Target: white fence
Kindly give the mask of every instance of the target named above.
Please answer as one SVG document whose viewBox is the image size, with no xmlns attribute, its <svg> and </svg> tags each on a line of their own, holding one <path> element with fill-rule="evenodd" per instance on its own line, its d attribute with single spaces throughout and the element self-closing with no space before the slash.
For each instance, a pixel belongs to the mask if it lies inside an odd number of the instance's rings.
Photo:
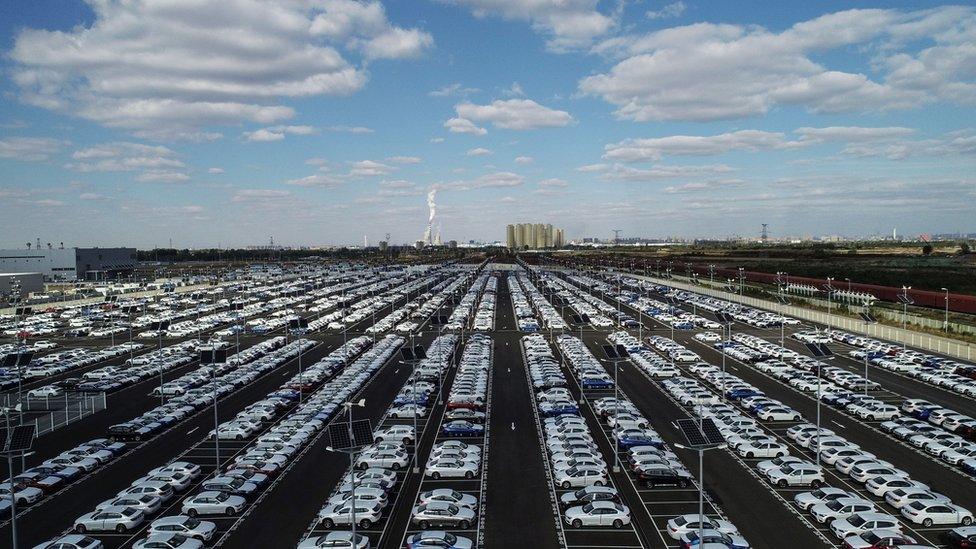
<svg viewBox="0 0 976 549">
<path fill-rule="evenodd" d="M 779 303 L 747 296 L 741 296 L 729 292 L 677 281 L 673 279 L 661 279 L 639 275 L 629 274 L 629 276 L 734 302 L 766 310 L 839 329 L 876 338 L 909 345 L 916 348 L 971 361 L 976 355 L 976 346 L 968 343 L 880 324 L 867 324 L 862 321 L 851 318 Z"/>
</svg>

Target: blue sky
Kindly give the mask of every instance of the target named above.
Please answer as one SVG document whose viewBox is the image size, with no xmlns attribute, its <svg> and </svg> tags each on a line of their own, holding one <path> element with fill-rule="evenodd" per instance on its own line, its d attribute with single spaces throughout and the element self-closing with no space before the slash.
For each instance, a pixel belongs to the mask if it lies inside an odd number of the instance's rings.
<svg viewBox="0 0 976 549">
<path fill-rule="evenodd" d="M 0 9 L 0 94 L 0 246 L 15 246 L 36 238 L 68 245 L 227 246 L 276 242 L 293 245 L 352 244 L 384 238 L 406 243 L 421 237 L 428 218 L 427 196 L 435 190 L 436 217 L 445 239 L 501 239 L 507 222 L 549 222 L 566 228 L 567 237 L 624 235 L 705 237 L 754 236 L 768 222 L 773 236 L 940 232 L 976 230 L 976 116 L 976 8 L 918 2 L 677 2 L 569 0 L 258 1 L 254 0 L 115 1 L 7 1 Z"/>
</svg>

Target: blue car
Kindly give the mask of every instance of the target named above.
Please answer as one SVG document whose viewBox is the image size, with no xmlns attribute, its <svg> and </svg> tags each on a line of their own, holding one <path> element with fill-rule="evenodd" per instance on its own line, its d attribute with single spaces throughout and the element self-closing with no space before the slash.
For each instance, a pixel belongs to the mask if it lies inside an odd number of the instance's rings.
<svg viewBox="0 0 976 549">
<path fill-rule="evenodd" d="M 911 412 L 911 416 L 921 420 L 927 420 L 933 411 L 934 411 L 940 408 L 937 406 L 931 406 L 927 407 L 921 407 L 916 409 Z"/>
<path fill-rule="evenodd" d="M 613 381 L 608 379 L 602 378 L 585 378 L 581 380 L 582 388 L 587 389 L 598 389 L 611 388 L 614 386 Z"/>
<path fill-rule="evenodd" d="M 663 448 L 664 444 L 663 440 L 660 439 L 651 435 L 624 435 L 617 439 L 618 448 L 622 450 L 627 450 L 636 446 L 652 446 L 656 448 Z"/>
<path fill-rule="evenodd" d="M 460 420 L 447 423 L 442 426 L 442 433 L 446 436 L 479 436 L 483 434 L 484 430 L 484 426 L 479 424 L 475 424 L 468 421 Z"/>
<path fill-rule="evenodd" d="M 562 415 L 579 415 L 579 407 L 575 405 L 567 404 L 548 405 L 544 403 L 539 406 L 539 411 L 542 416 L 547 417 L 554 417 Z"/>
<path fill-rule="evenodd" d="M 961 465 L 962 470 L 968 474 L 976 476 L 976 460 L 972 459 L 963 461 Z"/>
<path fill-rule="evenodd" d="M 728 399 L 737 401 L 747 397 L 756 396 L 764 396 L 763 392 L 752 389 L 735 389 L 727 392 L 726 395 Z"/>
</svg>

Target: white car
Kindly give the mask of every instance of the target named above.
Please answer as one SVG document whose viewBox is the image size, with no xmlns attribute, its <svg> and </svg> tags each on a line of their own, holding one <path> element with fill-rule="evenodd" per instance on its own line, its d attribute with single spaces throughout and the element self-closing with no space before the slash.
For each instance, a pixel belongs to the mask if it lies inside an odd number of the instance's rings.
<svg viewBox="0 0 976 549">
<path fill-rule="evenodd" d="M 402 450 L 396 450 L 392 451 L 377 451 L 365 452 L 358 457 L 356 461 L 356 467 L 359 469 L 367 469 L 373 467 L 389 468 L 395 470 L 399 470 L 407 465 L 410 459 L 407 453 Z"/>
<path fill-rule="evenodd" d="M 826 486 L 810 492 L 803 492 L 794 496 L 794 501 L 798 507 L 805 511 L 809 510 L 816 505 L 839 499 L 854 497 L 852 493 L 841 489 Z"/>
<path fill-rule="evenodd" d="M 781 467 L 771 470 L 767 473 L 767 477 L 771 483 L 782 488 L 790 486 L 810 486 L 814 488 L 818 488 L 825 482 L 823 473 L 820 469 L 813 465 L 801 464 L 788 464 Z"/>
<path fill-rule="evenodd" d="M 631 523 L 629 508 L 621 504 L 608 501 L 595 501 L 582 506 L 572 507 L 566 510 L 564 517 L 565 522 L 574 528 L 581 528 L 585 526 L 611 526 L 619 528 Z"/>
<path fill-rule="evenodd" d="M 150 524 L 148 533 L 149 535 L 160 534 L 179 534 L 204 541 L 209 541 L 213 536 L 216 530 L 215 523 L 181 515 L 158 518 Z"/>
<path fill-rule="evenodd" d="M 463 461 L 446 458 L 429 460 L 425 469 L 425 474 L 435 480 L 442 478 L 464 478 L 471 479 L 477 476 L 479 467 L 477 463 L 469 461 Z"/>
<path fill-rule="evenodd" d="M 841 498 L 812 506 L 809 511 L 818 522 L 822 524 L 828 524 L 837 519 L 844 518 L 860 512 L 868 512 L 877 510 L 874 503 L 866 499 L 855 497 Z"/>
<path fill-rule="evenodd" d="M 113 532 L 124 533 L 137 527 L 144 521 L 145 517 L 144 513 L 138 509 L 121 507 L 108 507 L 83 515 L 74 521 L 74 531 L 80 534 L 88 532 Z"/>
<path fill-rule="evenodd" d="M 778 442 L 763 441 L 755 443 L 747 442 L 740 445 L 734 450 L 741 456 L 748 458 L 754 458 L 758 457 L 767 458 L 774 458 L 786 456 L 789 452 L 786 445 Z"/>
<path fill-rule="evenodd" d="M 553 473 L 553 479 L 556 485 L 565 489 L 576 488 L 593 485 L 600 486 L 606 485 L 608 481 L 605 470 L 597 467 L 573 467 L 568 469 L 558 471 Z"/>
<path fill-rule="evenodd" d="M 667 523 L 667 531 L 669 536 L 675 540 L 681 540 L 682 536 L 689 532 L 697 531 L 703 527 L 706 529 L 717 530 L 726 534 L 738 534 L 738 531 L 733 524 L 725 520 L 704 516 L 703 521 L 700 514 L 686 514 L 669 519 Z"/>
<path fill-rule="evenodd" d="M 889 491 L 897 489 L 914 489 L 929 490 L 928 486 L 920 482 L 896 475 L 881 475 L 869 479 L 865 485 L 866 489 L 874 495 L 884 498 Z"/>
<path fill-rule="evenodd" d="M 219 515 L 232 516 L 238 513 L 244 509 L 246 501 L 243 497 L 228 494 L 223 492 L 209 491 L 205 491 L 184 500 L 180 513 L 192 517 L 200 515 Z"/>
<path fill-rule="evenodd" d="M 899 488 L 890 491 L 885 494 L 885 501 L 894 508 L 899 509 L 913 502 L 918 501 L 925 503 L 951 503 L 950 499 L 944 495 L 924 489 L 916 488 Z"/>
<path fill-rule="evenodd" d="M 409 444 L 413 442 L 415 438 L 414 430 L 412 426 L 398 426 L 389 427 L 385 429 L 381 429 L 374 432 L 374 442 L 400 442 L 404 444 Z"/>
<path fill-rule="evenodd" d="M 834 520 L 830 525 L 831 532 L 838 538 L 842 540 L 872 530 L 888 530 L 899 531 L 901 528 L 901 523 L 893 516 L 885 513 L 871 512 L 860 512 L 845 518 Z"/>
<path fill-rule="evenodd" d="M 318 515 L 318 519 L 324 528 L 330 529 L 337 524 L 344 525 L 352 524 L 352 504 L 348 501 L 344 503 L 336 505 L 330 504 L 325 505 L 320 511 Z M 358 525 L 363 528 L 368 528 L 373 524 L 379 521 L 382 515 L 382 506 L 377 502 L 367 502 L 357 499 L 355 507 L 355 517 Z"/>
<path fill-rule="evenodd" d="M 27 394 L 28 398 L 50 398 L 57 397 L 63 394 L 62 390 L 58 387 L 51 385 L 31 390 Z"/>
<path fill-rule="evenodd" d="M 761 409 L 757 415 L 758 418 L 765 421 L 799 421 L 803 419 L 799 412 L 788 407 L 782 406 L 772 406 Z"/>
<path fill-rule="evenodd" d="M 920 524 L 924 527 L 928 528 L 936 524 L 943 525 L 959 525 L 968 526 L 973 523 L 973 514 L 966 509 L 956 505 L 944 503 L 929 503 L 917 501 L 906 505 L 900 509 L 902 516 L 916 524 Z"/>
</svg>

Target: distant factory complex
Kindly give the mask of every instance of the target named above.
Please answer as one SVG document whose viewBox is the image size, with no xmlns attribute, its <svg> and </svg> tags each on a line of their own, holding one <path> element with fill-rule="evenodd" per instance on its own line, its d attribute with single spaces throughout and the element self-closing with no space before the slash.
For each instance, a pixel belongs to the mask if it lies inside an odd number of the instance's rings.
<svg viewBox="0 0 976 549">
<path fill-rule="evenodd" d="M 507 224 L 506 233 L 506 246 L 511 249 L 528 249 L 559 248 L 565 246 L 565 239 L 564 230 L 560 228 L 555 228 L 550 224 L 530 223 Z"/>
</svg>

